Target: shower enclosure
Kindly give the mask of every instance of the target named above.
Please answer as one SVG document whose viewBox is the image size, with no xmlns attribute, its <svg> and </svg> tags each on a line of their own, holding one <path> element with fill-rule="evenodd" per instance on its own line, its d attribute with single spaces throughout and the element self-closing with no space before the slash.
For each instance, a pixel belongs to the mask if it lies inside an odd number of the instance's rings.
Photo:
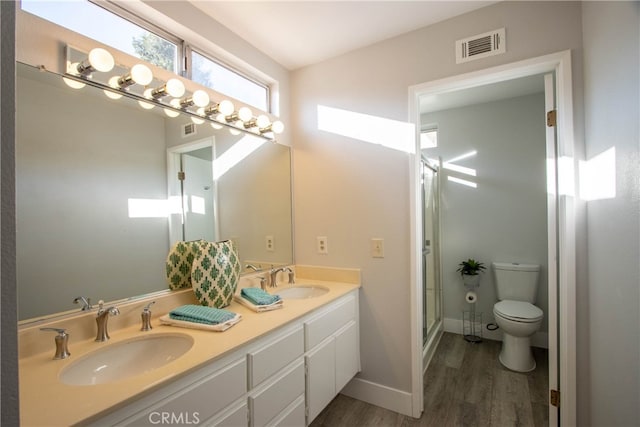
<svg viewBox="0 0 640 427">
<path fill-rule="evenodd" d="M 439 208 L 440 193 L 439 184 L 438 165 L 423 156 L 421 163 L 422 185 L 422 257 L 422 273 L 423 313 L 422 317 L 423 339 L 423 355 L 425 359 L 424 367 L 426 368 L 427 362 L 431 353 L 434 349 L 443 328 L 442 315 L 442 294 L 440 274 L 440 241 Z"/>
</svg>

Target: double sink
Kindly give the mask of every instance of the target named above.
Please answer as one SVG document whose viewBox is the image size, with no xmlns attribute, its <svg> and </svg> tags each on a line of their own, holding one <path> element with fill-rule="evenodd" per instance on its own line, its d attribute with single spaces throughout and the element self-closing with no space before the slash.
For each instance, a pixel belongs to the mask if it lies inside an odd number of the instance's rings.
<svg viewBox="0 0 640 427">
<path fill-rule="evenodd" d="M 68 385 L 77 385 L 81 386 L 105 384 L 143 374 L 163 366 L 177 359 L 186 353 L 192 348 L 194 341 L 192 337 L 186 334 L 176 333 L 165 333 L 146 336 L 108 345 L 81 357 L 63 369 L 59 377 L 61 382 Z M 317 285 L 297 285 L 280 289 L 276 292 L 283 300 L 292 299 L 305 299 L 318 297 L 327 293 L 329 288 Z"/>
</svg>

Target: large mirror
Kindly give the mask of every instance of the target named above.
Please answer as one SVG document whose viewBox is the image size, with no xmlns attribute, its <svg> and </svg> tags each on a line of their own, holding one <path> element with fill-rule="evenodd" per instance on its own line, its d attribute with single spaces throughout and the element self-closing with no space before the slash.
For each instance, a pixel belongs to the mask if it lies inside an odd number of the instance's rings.
<svg viewBox="0 0 640 427">
<path fill-rule="evenodd" d="M 72 301 L 79 296 L 91 297 L 92 302 L 121 300 L 167 289 L 164 263 L 170 247 L 176 240 L 235 240 L 243 267 L 249 264 L 262 268 L 293 262 L 292 241 L 290 148 L 249 133 L 213 128 L 209 122 L 195 124 L 188 114 L 170 118 L 159 107 L 146 111 L 132 98 L 109 99 L 100 89 L 88 85 L 81 89 L 70 89 L 59 75 L 17 63 L 17 134 L 16 141 L 18 314 L 21 321 L 79 309 Z M 184 171 L 185 179 L 179 181 L 177 171 Z"/>
</svg>

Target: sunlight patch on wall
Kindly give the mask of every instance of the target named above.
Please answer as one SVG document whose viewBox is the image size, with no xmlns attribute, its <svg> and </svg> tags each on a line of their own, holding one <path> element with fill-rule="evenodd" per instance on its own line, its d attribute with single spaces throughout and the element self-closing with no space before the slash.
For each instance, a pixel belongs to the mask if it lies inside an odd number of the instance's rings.
<svg viewBox="0 0 640 427">
<path fill-rule="evenodd" d="M 477 173 L 476 169 L 462 166 L 454 163 L 459 161 L 464 160 L 477 155 L 477 150 L 473 150 L 458 156 L 442 163 L 442 167 L 443 169 L 469 176 L 475 177 Z M 446 178 L 450 181 L 470 187 L 477 188 L 477 183 L 465 179 L 457 178 L 452 176 L 449 176 Z"/>
<path fill-rule="evenodd" d="M 616 159 L 615 146 L 586 161 L 579 161 L 580 193 L 581 200 L 590 201 L 616 198 Z"/>
<path fill-rule="evenodd" d="M 194 214 L 198 214 L 205 215 L 206 213 L 205 204 L 205 200 L 203 197 L 192 195 L 191 198 L 191 205 L 192 211 Z"/>
<path fill-rule="evenodd" d="M 477 183 L 470 181 L 458 178 L 452 176 L 448 176 L 447 179 L 450 181 L 463 185 L 473 188 L 477 188 Z"/>
<path fill-rule="evenodd" d="M 318 129 L 324 131 L 397 150 L 412 154 L 415 153 L 415 128 L 413 124 L 335 108 L 319 105 L 317 109 Z"/>
<path fill-rule="evenodd" d="M 219 157 L 213 161 L 213 180 L 216 181 L 228 171 L 235 166 L 265 143 L 266 140 L 248 135 L 239 140 Z"/>
<path fill-rule="evenodd" d="M 558 192 L 561 197 L 563 195 L 568 196 L 575 196 L 575 172 L 574 161 L 573 157 L 565 156 L 561 156 L 558 160 Z"/>
</svg>

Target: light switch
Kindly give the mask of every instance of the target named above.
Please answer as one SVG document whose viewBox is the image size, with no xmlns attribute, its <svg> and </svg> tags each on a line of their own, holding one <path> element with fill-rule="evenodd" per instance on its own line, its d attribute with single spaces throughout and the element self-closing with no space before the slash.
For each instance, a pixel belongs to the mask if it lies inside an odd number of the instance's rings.
<svg viewBox="0 0 640 427">
<path fill-rule="evenodd" d="M 380 238 L 372 238 L 371 241 L 371 256 L 375 258 L 384 258 L 384 239 Z"/>
</svg>

